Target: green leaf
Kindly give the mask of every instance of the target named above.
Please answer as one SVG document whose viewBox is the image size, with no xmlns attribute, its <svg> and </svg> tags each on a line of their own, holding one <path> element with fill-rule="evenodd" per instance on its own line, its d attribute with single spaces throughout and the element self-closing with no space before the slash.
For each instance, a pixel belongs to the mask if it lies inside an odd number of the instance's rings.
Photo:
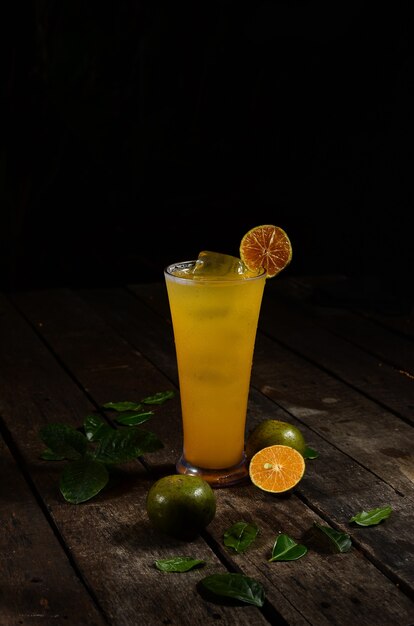
<svg viewBox="0 0 414 626">
<path fill-rule="evenodd" d="M 350 522 L 354 522 L 359 525 L 364 526 L 368 526 L 375 525 L 379 523 L 383 520 L 388 518 L 391 514 L 392 510 L 392 506 L 387 506 L 385 507 L 372 509 L 366 512 L 364 511 L 358 513 L 349 519 Z"/>
<path fill-rule="evenodd" d="M 142 403 L 147 404 L 155 404 L 160 405 L 164 403 L 166 401 L 171 398 L 175 395 L 174 391 L 170 390 L 171 391 L 158 392 L 152 396 L 148 396 L 141 401 Z"/>
<path fill-rule="evenodd" d="M 122 416 L 116 419 L 117 422 L 123 425 L 132 426 L 136 426 L 141 424 L 147 421 L 154 413 L 153 411 L 146 411 L 144 412 L 134 413 Z"/>
<path fill-rule="evenodd" d="M 114 410 L 118 412 L 131 411 L 138 411 L 143 407 L 141 402 L 122 401 L 120 402 L 109 402 L 103 405 L 103 408 Z"/>
<path fill-rule="evenodd" d="M 314 522 L 314 527 L 324 538 L 329 540 L 329 544 L 331 548 L 334 552 L 342 553 L 347 552 L 351 549 L 352 545 L 351 539 L 348 534 L 339 532 L 327 526 L 322 525 Z"/>
<path fill-rule="evenodd" d="M 241 521 L 234 524 L 227 530 L 225 532 L 223 536 L 224 540 L 224 545 L 233 549 L 235 552 L 240 553 L 244 552 L 251 544 L 255 539 L 258 533 L 258 527 L 254 524 Z"/>
<path fill-rule="evenodd" d="M 71 426 L 63 424 L 48 424 L 40 429 L 39 433 L 42 440 L 51 451 L 62 458 L 69 459 L 75 459 L 79 458 L 85 454 L 87 447 L 87 440 L 84 435 Z"/>
<path fill-rule="evenodd" d="M 51 461 L 60 461 L 65 459 L 67 457 L 57 454 L 48 448 L 47 448 L 40 454 L 40 458 L 44 460 Z"/>
<path fill-rule="evenodd" d="M 99 441 L 98 447 L 95 453 L 95 459 L 102 462 L 110 464 L 128 462 L 146 453 L 152 452 L 163 447 L 162 443 L 154 433 L 141 429 L 129 429 L 115 430 L 111 429 L 109 433 Z"/>
<path fill-rule="evenodd" d="M 181 556 L 168 559 L 163 559 L 155 561 L 155 565 L 159 570 L 167 572 L 185 572 L 195 568 L 203 566 L 205 563 L 205 561 L 200 559 L 195 559 L 191 557 Z"/>
<path fill-rule="evenodd" d="M 296 560 L 304 556 L 308 552 L 306 546 L 297 543 L 286 534 L 280 534 L 275 541 L 272 552 L 272 556 L 269 560 L 269 562 L 278 561 L 287 561 Z"/>
<path fill-rule="evenodd" d="M 108 435 L 106 433 L 113 431 L 113 428 L 99 416 L 95 415 L 90 415 L 85 418 L 84 423 L 84 428 L 86 436 L 89 441 L 97 441 Z"/>
<path fill-rule="evenodd" d="M 319 457 L 319 453 L 313 449 L 309 447 L 306 447 L 305 452 L 304 450 L 303 456 L 305 459 L 309 459 L 309 460 L 318 458 Z"/>
<path fill-rule="evenodd" d="M 236 573 L 228 573 L 224 574 L 214 574 L 206 577 L 199 582 L 211 593 L 217 596 L 232 598 L 239 601 L 259 607 L 263 606 L 265 598 L 265 594 L 263 586 L 257 581 L 247 576 Z"/>
<path fill-rule="evenodd" d="M 108 472 L 104 464 L 89 458 L 84 458 L 67 464 L 62 473 L 60 480 L 60 490 L 66 501 L 76 504 L 89 500 L 100 492 L 105 487 L 108 482 L 109 478 Z"/>
</svg>

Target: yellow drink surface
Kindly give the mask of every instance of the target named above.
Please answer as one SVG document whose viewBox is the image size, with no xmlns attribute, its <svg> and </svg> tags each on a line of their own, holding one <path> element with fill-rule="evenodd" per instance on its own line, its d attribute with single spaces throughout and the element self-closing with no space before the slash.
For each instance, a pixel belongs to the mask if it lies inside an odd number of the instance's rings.
<svg viewBox="0 0 414 626">
<path fill-rule="evenodd" d="M 209 469 L 229 468 L 241 462 L 243 458 L 245 435 L 245 425 L 255 339 L 265 281 L 265 276 L 246 279 L 241 278 L 233 280 L 180 278 L 165 276 L 172 318 L 178 368 L 184 439 L 184 454 L 186 461 L 198 467 Z"/>
</svg>

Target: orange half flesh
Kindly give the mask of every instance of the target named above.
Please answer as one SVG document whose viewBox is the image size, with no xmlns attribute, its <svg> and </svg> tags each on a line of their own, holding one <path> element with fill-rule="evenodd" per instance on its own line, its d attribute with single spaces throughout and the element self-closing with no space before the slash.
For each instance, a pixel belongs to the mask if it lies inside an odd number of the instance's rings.
<svg viewBox="0 0 414 626">
<path fill-rule="evenodd" d="M 283 493 L 292 489 L 299 483 L 303 476 L 305 471 L 305 462 L 303 457 L 296 449 L 283 445 L 273 445 L 264 448 L 256 453 L 252 458 L 249 467 L 249 474 L 252 481 L 256 486 L 265 491 L 272 493 Z"/>
</svg>

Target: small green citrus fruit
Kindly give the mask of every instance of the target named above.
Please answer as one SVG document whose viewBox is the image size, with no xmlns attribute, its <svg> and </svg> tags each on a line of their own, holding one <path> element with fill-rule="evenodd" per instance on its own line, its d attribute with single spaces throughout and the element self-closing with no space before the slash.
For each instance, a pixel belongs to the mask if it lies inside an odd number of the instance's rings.
<svg viewBox="0 0 414 626">
<path fill-rule="evenodd" d="M 295 426 L 287 422 L 273 419 L 265 419 L 256 426 L 248 435 L 246 443 L 246 456 L 249 462 L 254 454 L 264 448 L 273 445 L 283 445 L 292 447 L 303 455 L 304 455 L 307 446 L 302 432 Z"/>
<path fill-rule="evenodd" d="M 149 519 L 153 526 L 162 533 L 178 538 L 189 540 L 195 538 L 214 518 L 216 511 L 216 498 L 212 487 L 203 479 L 197 476 L 176 474 L 163 477 L 155 482 L 149 489 L 146 500 L 146 508 Z"/>
</svg>

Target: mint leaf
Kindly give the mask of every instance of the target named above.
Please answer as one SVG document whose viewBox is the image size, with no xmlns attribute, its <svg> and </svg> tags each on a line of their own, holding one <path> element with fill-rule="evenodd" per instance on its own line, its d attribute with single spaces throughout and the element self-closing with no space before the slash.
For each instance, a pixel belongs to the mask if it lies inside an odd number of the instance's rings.
<svg viewBox="0 0 414 626">
<path fill-rule="evenodd" d="M 174 391 L 169 390 L 171 391 L 158 392 L 152 396 L 148 396 L 141 401 L 142 403 L 147 404 L 158 404 L 158 405 L 162 404 L 167 400 L 171 398 L 175 395 Z"/>
<path fill-rule="evenodd" d="M 87 447 L 87 440 L 84 435 L 71 426 L 63 424 L 48 424 L 40 429 L 39 433 L 40 437 L 50 451 L 62 459 L 75 459 L 79 458 L 85 454 Z"/>
<path fill-rule="evenodd" d="M 222 596 L 232 598 L 248 604 L 254 605 L 260 607 L 264 606 L 265 594 L 262 584 L 247 576 L 236 573 L 227 573 L 225 574 L 214 574 L 206 577 L 200 581 L 203 587 L 216 596 Z"/>
<path fill-rule="evenodd" d="M 333 552 L 337 552 L 342 553 L 347 552 L 352 548 L 352 543 L 349 534 L 339 532 L 327 526 L 322 525 L 314 522 L 314 527 L 324 540 L 328 540 L 326 544 Z"/>
<path fill-rule="evenodd" d="M 146 411 L 144 412 L 134 413 L 126 415 L 121 416 L 116 419 L 117 422 L 123 425 L 132 426 L 136 426 L 141 424 L 147 421 L 154 413 L 153 411 Z"/>
<path fill-rule="evenodd" d="M 272 552 L 272 556 L 269 560 L 269 562 L 278 561 L 287 561 L 296 560 L 304 556 L 308 550 L 304 545 L 298 544 L 286 534 L 280 534 L 275 541 Z"/>
<path fill-rule="evenodd" d="M 109 478 L 108 472 L 105 465 L 88 457 L 68 463 L 62 473 L 60 480 L 60 490 L 64 498 L 70 503 L 77 504 L 88 500 L 95 496 L 105 487 L 108 482 Z"/>
<path fill-rule="evenodd" d="M 306 447 L 305 452 L 304 450 L 303 457 L 306 459 L 315 459 L 319 457 L 319 453 L 313 449 L 309 447 Z"/>
<path fill-rule="evenodd" d="M 163 447 L 163 444 L 154 433 L 141 429 L 115 430 L 111 429 L 103 438 L 99 440 L 97 449 L 94 456 L 95 460 L 110 464 L 128 462 L 146 453 L 155 451 Z"/>
<path fill-rule="evenodd" d="M 244 552 L 251 544 L 255 539 L 258 533 L 258 527 L 254 524 L 241 521 L 234 524 L 227 530 L 225 532 L 223 536 L 225 546 L 232 548 L 235 552 L 240 553 Z"/>
<path fill-rule="evenodd" d="M 366 512 L 362 511 L 350 518 L 349 522 L 354 522 L 359 525 L 364 526 L 368 526 L 375 525 L 379 523 L 383 520 L 388 518 L 392 511 L 392 506 L 387 506 L 385 507 L 372 509 Z"/>
<path fill-rule="evenodd" d="M 97 441 L 105 437 L 108 433 L 113 431 L 113 428 L 105 421 L 99 416 L 95 415 L 90 415 L 85 418 L 84 425 L 84 430 L 88 441 Z"/>
<path fill-rule="evenodd" d="M 203 566 L 205 563 L 205 561 L 200 559 L 195 559 L 191 557 L 179 556 L 168 559 L 164 559 L 156 560 L 155 563 L 156 566 L 159 570 L 167 572 L 185 572 L 195 568 Z"/>
</svg>

